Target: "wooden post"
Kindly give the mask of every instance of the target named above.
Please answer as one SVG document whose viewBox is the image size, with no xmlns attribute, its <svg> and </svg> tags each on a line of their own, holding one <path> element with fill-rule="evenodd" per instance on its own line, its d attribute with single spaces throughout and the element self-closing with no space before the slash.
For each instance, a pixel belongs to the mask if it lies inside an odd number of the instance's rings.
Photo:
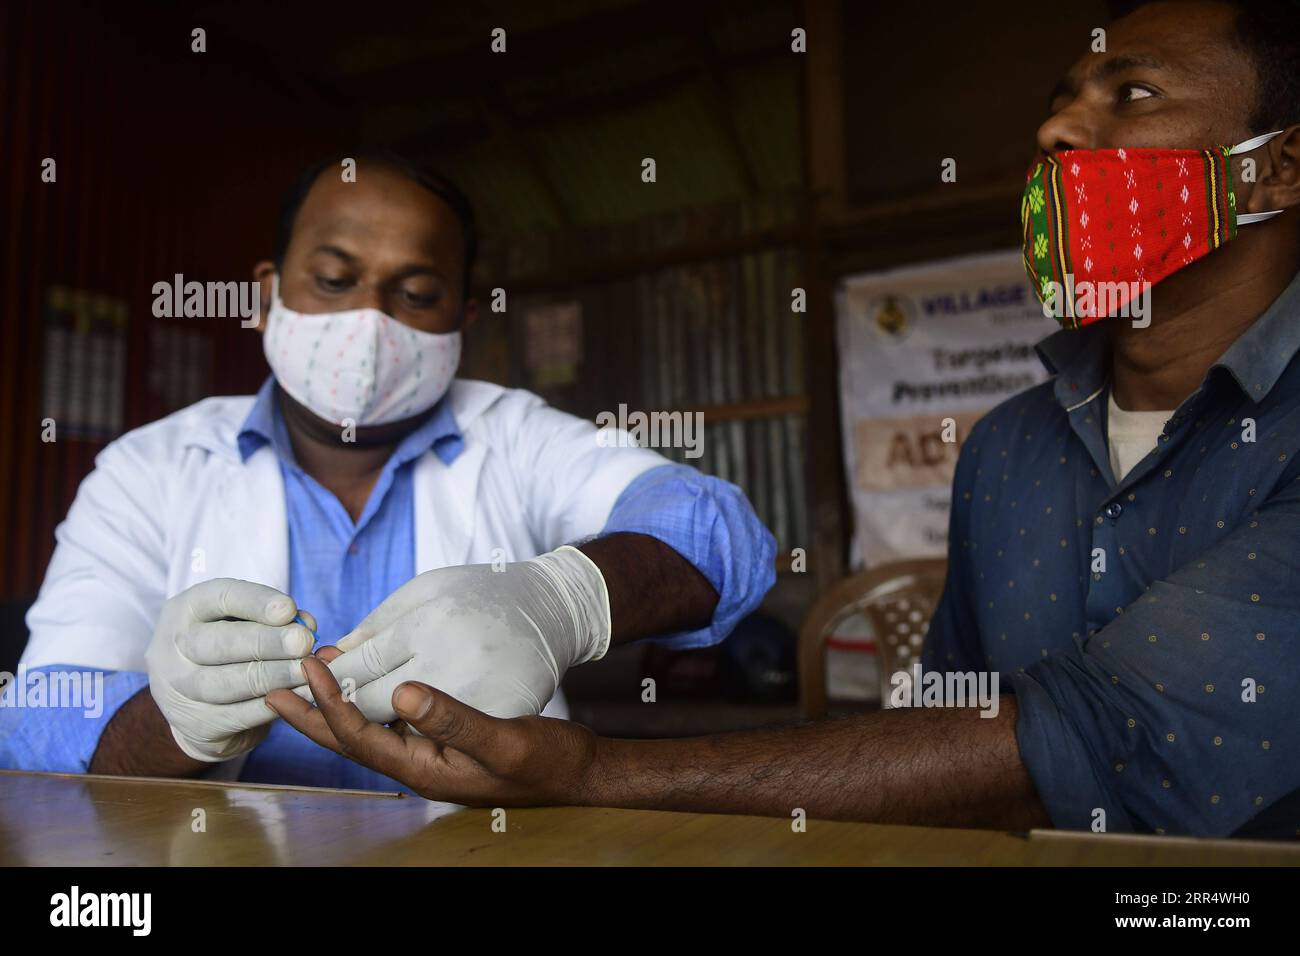
<svg viewBox="0 0 1300 956">
<path fill-rule="evenodd" d="M 821 223 L 841 210 L 845 202 L 841 17 L 840 0 L 804 0 L 804 26 L 808 34 L 803 89 L 804 178 L 807 195 L 802 216 L 802 270 L 807 299 L 805 352 L 807 365 L 806 379 L 809 410 L 807 421 L 807 483 L 812 540 L 808 544 L 809 571 L 813 572 L 819 593 L 843 576 L 851 517 L 845 488 L 840 419 L 832 276 L 826 273 Z"/>
</svg>

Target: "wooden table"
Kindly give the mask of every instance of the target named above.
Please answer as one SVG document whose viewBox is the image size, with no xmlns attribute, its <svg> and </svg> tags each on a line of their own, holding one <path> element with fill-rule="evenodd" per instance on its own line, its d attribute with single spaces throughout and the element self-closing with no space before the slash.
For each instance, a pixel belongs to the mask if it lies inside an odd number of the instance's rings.
<svg viewBox="0 0 1300 956">
<path fill-rule="evenodd" d="M 0 771 L 0 865 L 951 865 L 1300 865 L 1300 846 L 1278 843 L 1055 833 L 1016 835 L 1001 832 L 808 821 L 806 833 L 794 833 L 790 821 L 753 817 L 577 808 L 507 809 L 505 832 L 494 832 L 491 810 L 459 810 L 441 816 L 426 801 L 397 795 L 184 781 Z"/>
</svg>

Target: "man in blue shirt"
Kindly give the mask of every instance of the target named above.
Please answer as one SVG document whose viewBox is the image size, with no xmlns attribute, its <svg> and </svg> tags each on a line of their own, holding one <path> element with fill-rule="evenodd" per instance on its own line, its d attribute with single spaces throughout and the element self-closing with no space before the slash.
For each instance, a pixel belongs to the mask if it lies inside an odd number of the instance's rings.
<svg viewBox="0 0 1300 956">
<path fill-rule="evenodd" d="M 29 621 L 32 634 L 19 679 L 0 700 L 0 767 L 164 776 L 204 773 L 256 782 L 394 789 L 399 784 L 321 748 L 277 721 L 264 700 L 268 689 L 303 686 L 300 658 L 322 647 L 371 717 L 390 720 L 391 684 L 413 676 L 435 681 L 503 717 L 542 711 L 568 666 L 602 656 L 610 645 L 655 635 L 681 648 L 716 643 L 761 600 L 775 578 L 775 543 L 737 487 L 628 444 L 628 437 L 548 408 L 533 394 L 455 378 L 461 331 L 477 317 L 468 282 L 477 244 L 472 208 L 455 185 L 398 157 L 385 154 L 335 162 L 312 166 L 288 196 L 273 260 L 259 264 L 265 349 L 273 374 L 255 397 L 212 398 L 124 436 L 104 449 L 58 532 L 59 543 Z M 41 676 L 62 680 L 91 673 L 103 681 L 101 707 L 29 706 L 26 696 Z M 345 637 L 360 645 L 346 654 L 331 646 Z M 547 712 L 564 714 L 559 698 Z"/>
<path fill-rule="evenodd" d="M 1241 232 L 1218 232 L 1215 249 L 1187 264 L 1171 249 L 1163 261 L 1179 266 L 1152 287 L 1148 323 L 1113 317 L 1059 331 L 1037 347 L 1054 378 L 1001 404 L 976 425 L 962 447 L 953 487 L 947 584 L 924 647 L 924 671 L 946 677 L 940 708 L 898 708 L 849 720 L 687 741 L 619 741 L 541 718 L 493 719 L 418 681 L 397 687 L 394 710 L 430 739 L 401 737 L 371 722 L 340 698 L 328 670 L 312 661 L 304 667 L 320 709 L 276 691 L 267 700 L 291 723 L 318 741 L 403 780 L 428 797 L 491 805 L 540 801 L 646 808 L 813 816 L 934 825 L 1062 828 L 1170 833 L 1300 835 L 1300 541 L 1300 93 L 1300 20 L 1284 3 L 1148 3 L 1107 29 L 1107 50 L 1080 59 L 1057 90 L 1038 136 L 1041 169 L 1126 161 L 1130 149 L 1192 150 L 1207 167 L 1225 155 L 1211 148 L 1281 131 L 1243 160 L 1229 155 L 1234 193 L 1210 211 L 1233 209 Z M 1091 198 L 1125 219 L 1110 232 L 1094 221 L 1093 254 L 1149 260 L 1164 241 L 1196 243 L 1177 212 L 1142 220 L 1146 203 L 1187 203 L 1177 185 L 1188 155 L 1142 152 L 1136 179 L 1167 165 L 1174 178 L 1130 199 L 1123 176 L 1093 189 Z M 946 679 L 957 672 L 997 678 L 1005 694 L 993 709 L 953 706 Z M 1030 262 L 1058 251 L 1054 239 L 1026 249 Z M 1060 210 L 1027 196 L 1027 213 Z M 1066 211 L 1085 197 L 1060 196 Z M 1075 236 L 1089 224 L 1070 217 Z"/>
</svg>

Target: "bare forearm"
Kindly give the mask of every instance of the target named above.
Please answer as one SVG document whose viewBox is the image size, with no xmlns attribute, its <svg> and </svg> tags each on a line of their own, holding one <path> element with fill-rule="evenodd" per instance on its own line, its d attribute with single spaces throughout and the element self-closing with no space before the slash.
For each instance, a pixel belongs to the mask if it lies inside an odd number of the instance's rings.
<svg viewBox="0 0 1300 956">
<path fill-rule="evenodd" d="M 146 687 L 126 702 L 113 716 L 105 728 L 89 766 L 89 771 L 95 774 L 175 777 L 194 776 L 209 765 L 191 758 L 183 752 L 175 742 L 169 726 Z"/>
<path fill-rule="evenodd" d="M 798 807 L 814 818 L 940 826 L 1019 828 L 1051 825 L 1021 759 L 1015 737 L 1015 697 L 1003 697 L 997 718 L 981 718 L 975 709 L 894 710 L 783 729 L 664 741 L 600 740 L 582 801 L 595 805 L 648 809 L 788 816 Z"/>
<path fill-rule="evenodd" d="M 699 629 L 709 625 L 719 596 L 708 580 L 689 562 L 670 546 L 655 538 L 637 533 L 617 533 L 585 543 L 580 548 L 600 569 L 609 593 L 612 623 L 612 643 L 619 644 L 660 634 Z"/>
</svg>

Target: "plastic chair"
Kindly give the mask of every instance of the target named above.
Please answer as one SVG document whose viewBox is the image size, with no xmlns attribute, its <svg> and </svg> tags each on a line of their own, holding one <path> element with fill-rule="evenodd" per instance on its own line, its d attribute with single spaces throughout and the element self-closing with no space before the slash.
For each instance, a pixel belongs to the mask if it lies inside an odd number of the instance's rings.
<svg viewBox="0 0 1300 956">
<path fill-rule="evenodd" d="M 898 670 L 909 668 L 919 653 L 934 610 L 943 591 L 946 572 L 946 558 L 930 558 L 893 562 L 876 566 L 839 581 L 819 597 L 804 619 L 799 638 L 799 676 L 801 709 L 806 717 L 814 719 L 826 716 L 828 710 L 825 661 L 825 642 L 846 619 L 858 614 L 865 615 L 872 625 L 878 653 L 882 706 L 887 706 L 891 688 L 890 677 Z"/>
</svg>

